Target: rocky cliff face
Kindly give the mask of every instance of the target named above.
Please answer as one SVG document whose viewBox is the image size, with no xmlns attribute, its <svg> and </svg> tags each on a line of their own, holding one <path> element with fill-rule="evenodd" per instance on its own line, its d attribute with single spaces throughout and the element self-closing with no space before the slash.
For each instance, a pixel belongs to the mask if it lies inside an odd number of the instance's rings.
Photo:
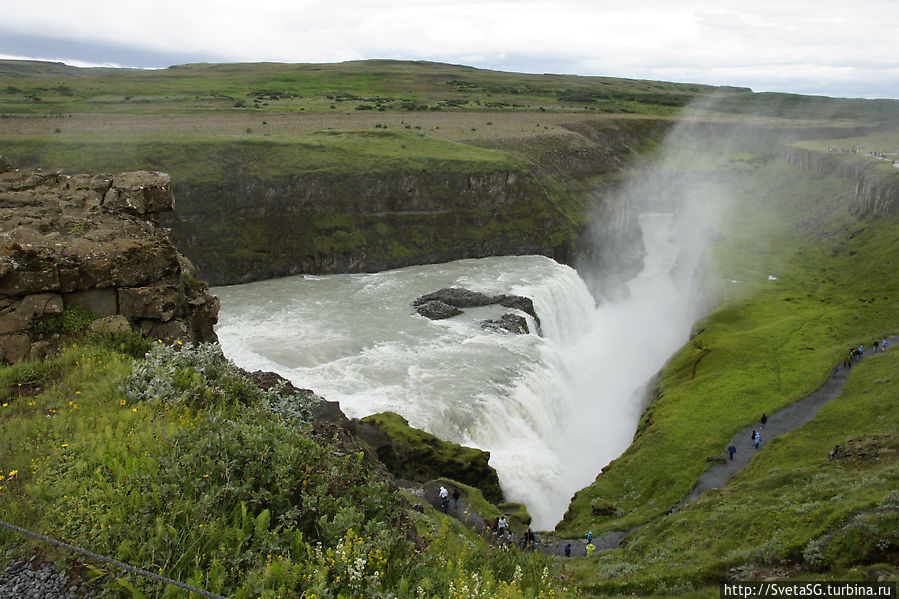
<svg viewBox="0 0 899 599">
<path fill-rule="evenodd" d="M 603 222 L 615 222 L 608 234 L 619 235 L 621 227 L 636 231 L 636 220 L 620 218 L 621 206 L 605 206 L 591 179 L 619 171 L 635 154 L 634 148 L 661 137 L 669 123 L 649 120 L 613 121 L 598 119 L 596 124 L 573 125 L 562 134 L 522 139 L 482 140 L 475 145 L 503 150 L 518 159 L 518 168 L 471 171 L 436 162 L 434 168 L 402 170 L 372 174 L 289 173 L 263 178 L 237 170 L 216 181 L 174 181 L 179 210 L 163 217 L 163 223 L 172 229 L 179 248 L 193 261 L 201 277 L 214 285 L 238 283 L 300 273 L 335 273 L 377 271 L 405 266 L 496 255 L 540 254 L 571 264 L 576 251 L 586 251 L 586 228 L 590 211 L 596 207 Z"/>
<path fill-rule="evenodd" d="M 299 273 L 335 273 L 376 271 L 405 266 L 501 254 L 543 254 L 562 260 L 570 249 L 576 225 L 556 208 L 536 178 L 527 172 L 503 171 L 472 173 L 442 171 L 434 172 L 400 172 L 371 175 L 341 176 L 326 174 L 290 175 L 263 180 L 241 175 L 216 184 L 177 182 L 179 210 L 162 221 L 173 230 L 179 247 L 196 266 L 201 277 L 214 285 L 240 283 Z"/>
<path fill-rule="evenodd" d="M 168 175 L 161 173 L 137 172 L 114 175 L 64 175 L 54 172 L 15 169 L 0 156 L 0 359 L 6 362 L 41 357 L 56 348 L 73 321 L 107 318 L 112 326 L 128 325 L 150 336 L 168 341 L 182 339 L 197 342 L 217 340 L 213 329 L 218 313 L 218 300 L 208 294 L 208 286 L 188 276 L 188 262 L 176 251 L 169 231 L 156 226 L 157 214 L 173 208 L 173 196 Z"/>
<path fill-rule="evenodd" d="M 882 214 L 894 214 L 899 212 L 899 169 L 894 168 L 888 163 L 880 164 L 876 161 L 866 160 L 853 154 L 847 154 L 840 152 L 819 152 L 793 148 L 789 150 L 786 157 L 788 162 L 805 171 L 826 176 L 836 176 L 856 181 L 856 197 L 861 212 L 875 215 Z"/>
</svg>

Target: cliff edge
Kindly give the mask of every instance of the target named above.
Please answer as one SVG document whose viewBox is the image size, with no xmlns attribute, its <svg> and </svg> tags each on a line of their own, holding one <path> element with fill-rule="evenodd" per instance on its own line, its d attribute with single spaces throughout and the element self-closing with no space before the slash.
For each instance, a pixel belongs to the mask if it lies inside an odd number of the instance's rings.
<svg viewBox="0 0 899 599">
<path fill-rule="evenodd" d="M 183 340 L 196 343 L 217 340 L 213 328 L 217 320 L 219 301 L 208 293 L 208 285 L 191 277 L 189 262 L 175 249 L 170 232 L 157 226 L 158 213 L 173 210 L 174 201 L 168 174 L 142 171 L 113 175 L 64 175 L 58 172 L 16 169 L 0 155 L 0 360 L 11 363 L 27 358 L 41 358 L 56 348 L 73 322 L 83 323 L 106 318 L 111 326 L 126 326 L 168 342 Z"/>
</svg>

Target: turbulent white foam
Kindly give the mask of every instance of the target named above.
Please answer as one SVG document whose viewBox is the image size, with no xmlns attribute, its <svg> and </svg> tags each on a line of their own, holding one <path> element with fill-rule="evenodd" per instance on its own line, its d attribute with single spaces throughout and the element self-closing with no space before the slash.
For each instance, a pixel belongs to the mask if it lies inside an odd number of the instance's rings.
<svg viewBox="0 0 899 599">
<path fill-rule="evenodd" d="M 574 270 L 539 256 L 491 258 L 409 268 L 374 274 L 286 278 L 214 290 L 223 301 L 217 333 L 227 355 L 245 368 L 272 370 L 338 403 L 353 418 L 388 410 L 403 414 L 411 424 L 446 439 L 488 450 L 507 499 L 526 503 L 538 529 L 551 529 L 562 516 L 574 491 L 592 482 L 599 470 L 623 451 L 630 442 L 642 408 L 642 388 L 668 357 L 686 338 L 692 319 L 684 317 L 684 293 L 671 277 L 678 252 L 671 242 L 671 215 L 646 215 L 641 219 L 648 254 L 643 272 L 631 282 L 629 299 L 597 306 Z M 480 321 L 503 313 L 497 307 L 466 311 L 464 316 L 433 322 L 415 314 L 409 305 L 417 296 L 451 285 L 488 293 L 512 293 L 533 298 L 544 336 L 502 334 L 483 330 Z"/>
</svg>

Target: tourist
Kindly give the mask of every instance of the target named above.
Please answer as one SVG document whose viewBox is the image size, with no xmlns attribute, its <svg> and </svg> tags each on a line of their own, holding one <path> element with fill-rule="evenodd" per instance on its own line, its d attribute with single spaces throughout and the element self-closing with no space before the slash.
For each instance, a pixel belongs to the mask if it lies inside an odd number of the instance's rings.
<svg viewBox="0 0 899 599">
<path fill-rule="evenodd" d="M 732 444 L 728 446 L 727 450 L 729 454 L 730 460 L 733 461 L 734 454 L 737 452 L 736 447 Z"/>
<path fill-rule="evenodd" d="M 441 505 L 444 513 L 448 513 L 449 498 L 449 494 L 447 490 L 444 486 L 440 486 L 439 495 Z"/>
<path fill-rule="evenodd" d="M 881 344 L 881 352 L 884 352 L 887 347 L 888 341 L 887 339 L 884 339 Z"/>
<path fill-rule="evenodd" d="M 758 449 L 760 444 L 760 432 L 755 432 L 754 439 L 754 445 L 755 449 Z"/>
<path fill-rule="evenodd" d="M 755 430 L 753 429 L 750 436 L 750 441 L 751 445 L 755 443 L 756 436 L 757 434 Z"/>
<path fill-rule="evenodd" d="M 763 413 L 760 419 L 761 428 L 765 429 L 768 418 L 766 414 L 767 413 Z"/>
<path fill-rule="evenodd" d="M 594 544 L 590 543 L 589 542 L 586 546 L 586 550 L 588 558 L 589 557 L 591 557 L 594 552 L 596 548 Z"/>
<path fill-rule="evenodd" d="M 499 518 L 497 526 L 500 537 L 505 537 L 507 530 L 508 526 L 508 522 L 506 520 L 504 516 Z"/>
<path fill-rule="evenodd" d="M 566 557 L 570 557 L 571 555 L 571 548 L 572 546 L 570 542 L 565 545 L 564 552 Z"/>
</svg>

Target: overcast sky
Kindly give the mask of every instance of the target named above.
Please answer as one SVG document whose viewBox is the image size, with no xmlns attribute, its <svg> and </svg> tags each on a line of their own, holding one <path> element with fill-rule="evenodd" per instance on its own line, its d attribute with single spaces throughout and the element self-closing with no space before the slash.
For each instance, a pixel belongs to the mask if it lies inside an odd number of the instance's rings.
<svg viewBox="0 0 899 599">
<path fill-rule="evenodd" d="M 373 58 L 423 59 L 509 71 L 567 73 L 752 87 L 756 91 L 780 91 L 829 96 L 899 98 L 899 0 L 536 0 L 479 2 L 459 0 L 216 0 L 101 1 L 97 0 L 40 0 L 9 2 L 0 18 L 0 57 L 52 60 L 79 66 L 105 65 L 155 68 L 190 62 L 329 62 Z"/>
</svg>

